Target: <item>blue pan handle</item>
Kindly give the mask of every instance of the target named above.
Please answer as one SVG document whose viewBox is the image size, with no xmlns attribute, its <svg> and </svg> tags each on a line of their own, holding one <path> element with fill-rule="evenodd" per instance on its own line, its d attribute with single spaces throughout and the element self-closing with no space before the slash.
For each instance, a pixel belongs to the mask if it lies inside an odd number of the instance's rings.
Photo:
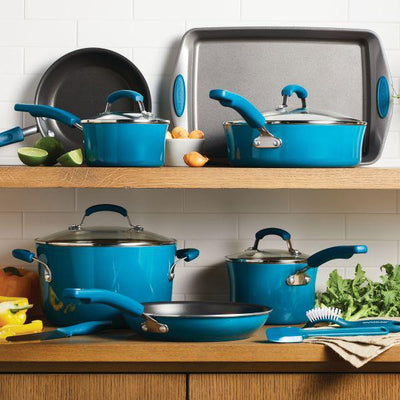
<svg viewBox="0 0 400 400">
<path fill-rule="evenodd" d="M 63 290 L 63 296 L 66 298 L 70 298 L 77 299 L 86 304 L 95 303 L 99 303 L 108 305 L 121 311 L 131 315 L 138 316 L 142 316 L 144 310 L 144 306 L 140 303 L 126 296 L 106 290 L 98 289 L 86 289 L 72 288 L 68 288 Z"/>
<path fill-rule="evenodd" d="M 215 89 L 210 91 L 209 96 L 212 99 L 219 101 L 221 105 L 227 107 L 232 108 L 238 112 L 246 121 L 252 128 L 260 129 L 265 126 L 265 118 L 259 110 L 245 98 L 239 95 L 229 91 L 221 89 Z"/>
<path fill-rule="evenodd" d="M 256 239 L 252 248 L 253 250 L 257 250 L 258 249 L 259 241 L 263 239 L 265 236 L 270 235 L 276 235 L 280 237 L 287 242 L 289 250 L 293 248 L 290 241 L 291 237 L 290 233 L 282 229 L 278 228 L 264 228 L 256 233 L 255 236 Z"/>
<path fill-rule="evenodd" d="M 98 212 L 109 211 L 118 213 L 123 216 L 126 217 L 128 214 L 127 210 L 124 207 L 112 204 L 97 204 L 86 209 L 84 214 L 86 217 Z"/>
<path fill-rule="evenodd" d="M 81 121 L 79 117 L 73 114 L 55 107 L 44 105 L 21 104 L 17 104 L 14 106 L 14 110 L 17 111 L 27 112 L 34 117 L 41 117 L 53 119 L 63 123 L 71 127 L 80 127 L 80 123 Z"/>
<path fill-rule="evenodd" d="M 366 245 L 355 245 L 353 246 L 337 246 L 325 249 L 316 253 L 308 258 L 307 263 L 310 268 L 315 268 L 331 260 L 336 259 L 347 259 L 351 258 L 354 254 L 358 254 L 367 253 L 368 249 Z"/>
<path fill-rule="evenodd" d="M 20 142 L 24 140 L 24 136 L 23 131 L 20 127 L 17 127 L 10 129 L 1 133 L 0 134 L 0 147 L 1 147 L 14 143 Z"/>
<path fill-rule="evenodd" d="M 86 335 L 97 332 L 101 330 L 112 326 L 113 325 L 111 321 L 90 321 L 86 322 L 77 324 L 70 326 L 65 327 L 57 328 L 57 331 L 62 333 L 69 337 L 73 336 Z"/>
<path fill-rule="evenodd" d="M 199 250 L 194 248 L 184 248 L 186 249 L 181 249 L 176 251 L 176 256 L 178 259 L 182 259 L 187 262 L 189 262 L 195 259 L 199 256 Z"/>
<path fill-rule="evenodd" d="M 28 250 L 22 249 L 14 249 L 12 252 L 13 257 L 20 260 L 24 261 L 28 263 L 33 263 L 31 262 L 35 261 L 35 254 Z"/>
<path fill-rule="evenodd" d="M 121 98 L 129 98 L 137 102 L 143 102 L 144 100 L 143 96 L 139 93 L 135 91 L 129 90 L 118 90 L 108 95 L 107 99 L 107 103 L 110 104 L 114 103 L 116 101 Z"/>
</svg>

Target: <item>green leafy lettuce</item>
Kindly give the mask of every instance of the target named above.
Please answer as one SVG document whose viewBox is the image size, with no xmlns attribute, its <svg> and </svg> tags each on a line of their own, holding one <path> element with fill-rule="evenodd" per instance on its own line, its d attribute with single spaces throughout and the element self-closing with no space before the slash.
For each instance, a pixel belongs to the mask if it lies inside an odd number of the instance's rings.
<svg viewBox="0 0 400 400">
<path fill-rule="evenodd" d="M 330 273 L 325 292 L 316 294 L 316 307 L 336 307 L 341 309 L 343 318 L 349 320 L 355 320 L 368 317 L 400 317 L 400 265 L 394 265 L 388 264 L 384 265 L 379 269 L 385 274 L 380 276 L 380 282 L 374 282 L 367 278 L 365 272 L 359 263 L 355 269 L 355 275 L 353 279 L 343 279 L 335 269 Z"/>
</svg>

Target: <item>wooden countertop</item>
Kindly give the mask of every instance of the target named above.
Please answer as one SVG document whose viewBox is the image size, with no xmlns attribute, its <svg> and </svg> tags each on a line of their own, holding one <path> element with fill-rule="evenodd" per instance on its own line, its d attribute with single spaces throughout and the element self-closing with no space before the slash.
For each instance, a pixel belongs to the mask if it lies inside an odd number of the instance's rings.
<svg viewBox="0 0 400 400">
<path fill-rule="evenodd" d="M 148 341 L 127 330 L 102 332 L 96 335 L 75 337 L 54 340 L 16 343 L 6 342 L 0 344 L 0 372 L 204 372 L 335 372 L 349 371 L 400 372 L 400 346 L 390 349 L 358 371 L 342 360 L 334 353 L 322 345 L 306 344 L 270 344 L 266 342 L 264 326 L 254 336 L 246 340 L 223 342 L 193 343 Z"/>
</svg>

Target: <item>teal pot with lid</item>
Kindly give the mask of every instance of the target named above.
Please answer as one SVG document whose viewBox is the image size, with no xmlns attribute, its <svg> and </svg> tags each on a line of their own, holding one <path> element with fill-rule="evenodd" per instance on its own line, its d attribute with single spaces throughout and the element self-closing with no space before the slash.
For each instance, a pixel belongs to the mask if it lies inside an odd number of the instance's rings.
<svg viewBox="0 0 400 400">
<path fill-rule="evenodd" d="M 314 307 L 315 297 L 315 286 L 318 266 L 334 259 L 347 259 L 358 253 L 367 253 L 367 247 L 363 245 L 345 246 L 337 246 L 328 248 L 309 256 L 293 248 L 290 233 L 282 229 L 276 228 L 267 228 L 256 232 L 254 245 L 247 250 L 225 257 L 230 281 L 230 291 L 231 301 L 265 305 L 273 309 L 268 320 L 268 324 L 295 324 L 307 322 L 306 312 Z M 287 243 L 287 250 L 269 249 L 265 250 L 259 249 L 259 241 L 268 235 L 278 235 Z"/>
<path fill-rule="evenodd" d="M 110 320 L 116 317 L 118 313 L 116 309 L 105 305 L 95 304 L 89 305 L 63 297 L 63 289 L 71 287 L 83 287 L 91 289 L 104 289 L 136 299 L 142 302 L 167 301 L 171 300 L 175 266 L 179 260 L 189 261 L 197 257 L 199 253 L 197 249 L 177 249 L 175 239 L 144 230 L 141 226 L 132 224 L 125 208 L 110 204 L 100 204 L 88 208 L 79 224 L 71 226 L 66 230 L 36 239 L 36 254 L 19 248 L 13 251 L 14 257 L 29 262 L 38 262 L 42 292 L 44 313 L 51 324 L 64 326 L 89 321 Z M 128 223 L 126 226 L 92 227 L 85 226 L 84 221 L 87 216 L 103 211 L 110 211 L 120 214 L 126 218 Z"/>
</svg>

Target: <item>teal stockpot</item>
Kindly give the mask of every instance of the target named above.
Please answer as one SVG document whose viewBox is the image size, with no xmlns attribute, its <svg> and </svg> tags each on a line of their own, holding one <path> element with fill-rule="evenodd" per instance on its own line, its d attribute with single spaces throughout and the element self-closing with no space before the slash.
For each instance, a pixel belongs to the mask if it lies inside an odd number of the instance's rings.
<svg viewBox="0 0 400 400">
<path fill-rule="evenodd" d="M 78 299 L 85 304 L 96 303 L 106 304 L 121 311 L 129 327 L 136 332 L 149 339 L 171 341 L 205 342 L 210 341 L 224 341 L 245 339 L 265 324 L 271 311 L 269 307 L 259 305 L 232 303 L 193 302 L 189 301 L 141 303 L 131 298 L 105 290 L 73 288 L 64 289 L 64 297 Z"/>
<path fill-rule="evenodd" d="M 142 302 L 163 301 L 171 301 L 175 265 L 180 260 L 190 261 L 198 256 L 198 249 L 176 249 L 176 240 L 143 230 L 141 226 L 132 224 L 126 210 L 122 207 L 110 204 L 99 204 L 87 209 L 80 224 L 71 226 L 67 230 L 36 239 L 36 255 L 28 250 L 17 249 L 13 251 L 13 256 L 26 262 L 38 262 L 43 294 L 43 306 L 46 317 L 52 324 L 60 326 L 71 325 L 88 321 L 111 320 L 119 314 L 116 309 L 105 305 L 87 305 L 63 297 L 63 289 L 71 287 L 79 287 L 104 289 L 130 297 Z M 82 225 L 87 216 L 102 211 L 113 211 L 127 218 L 128 227 L 86 227 Z"/>
<path fill-rule="evenodd" d="M 287 231 L 276 228 L 266 228 L 257 232 L 255 236 L 256 240 L 252 247 L 240 253 L 227 256 L 226 260 L 230 283 L 231 301 L 266 305 L 273 309 L 268 321 L 271 324 L 295 324 L 307 322 L 306 311 L 314 308 L 315 298 L 315 286 L 317 271 L 317 267 L 333 259 L 347 259 L 358 253 L 367 253 L 367 247 L 363 245 L 331 247 L 318 252 L 311 256 L 302 253 L 292 247 L 291 236 Z M 259 241 L 268 235 L 277 235 L 286 241 L 288 250 L 262 250 L 258 249 Z"/>
<path fill-rule="evenodd" d="M 331 113 L 309 110 L 306 105 L 307 91 L 302 86 L 292 84 L 282 88 L 283 104 L 273 111 L 262 113 L 245 98 L 237 94 L 221 89 L 215 89 L 210 92 L 210 98 L 217 100 L 222 105 L 236 110 L 245 120 L 230 121 L 223 123 L 227 141 L 228 159 L 233 166 L 244 167 L 352 167 L 360 164 L 363 138 L 367 124 L 363 121 Z M 288 107 L 287 100 L 295 92 L 302 102 L 301 107 L 292 109 Z"/>
<path fill-rule="evenodd" d="M 16 104 L 14 108 L 17 111 L 29 112 L 32 116 L 54 119 L 71 127 L 76 127 L 83 131 L 83 136 L 85 163 L 90 166 L 104 166 L 115 167 L 119 166 L 130 167 L 158 167 L 164 165 L 164 153 L 165 139 L 169 122 L 168 120 L 156 118 L 150 113 L 145 111 L 143 101 L 143 96 L 136 92 L 128 90 L 121 90 L 111 93 L 107 98 L 105 112 L 94 118 L 82 120 L 77 116 L 61 109 L 45 105 Z M 111 105 L 120 98 L 129 98 L 139 103 L 140 114 L 111 112 Z"/>
</svg>

